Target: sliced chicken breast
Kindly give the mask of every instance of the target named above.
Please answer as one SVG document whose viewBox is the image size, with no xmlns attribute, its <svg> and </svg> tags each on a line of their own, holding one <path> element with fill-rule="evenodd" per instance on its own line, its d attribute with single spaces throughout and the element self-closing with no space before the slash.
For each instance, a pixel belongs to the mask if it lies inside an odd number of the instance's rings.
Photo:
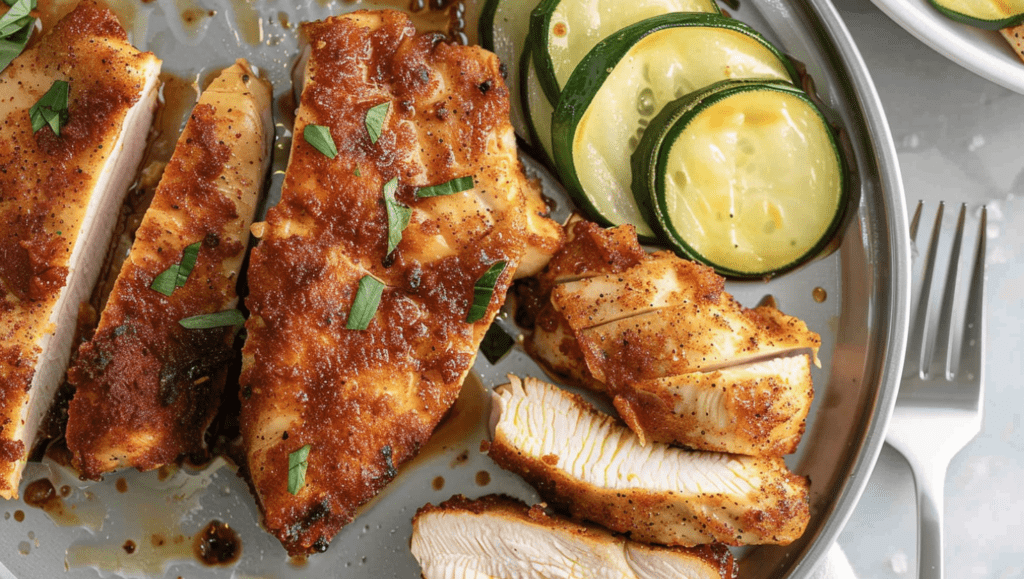
<svg viewBox="0 0 1024 579">
<path fill-rule="evenodd" d="M 794 452 L 803 434 L 805 422 L 813 397 L 810 355 L 804 354 L 771 359 L 705 373 L 694 373 L 628 383 L 615 389 L 613 403 L 620 416 L 637 435 L 643 445 L 651 440 L 700 449 L 751 455 L 782 455 Z"/>
<path fill-rule="evenodd" d="M 0 73 L 0 209 L 0 451 L 0 497 L 17 497 L 20 474 L 66 369 L 77 324 L 79 306 L 95 285 L 125 193 L 137 174 L 156 104 L 161 62 L 151 53 L 141 53 L 128 43 L 126 33 L 111 11 L 85 0 Z M 57 135 L 47 126 L 33 133 L 29 110 L 58 80 L 69 82 L 68 120 Z"/>
<path fill-rule="evenodd" d="M 146 471 L 174 461 L 183 454 L 203 455 L 204 435 L 220 403 L 236 328 L 187 329 L 178 322 L 184 318 L 234 309 L 238 301 L 236 286 L 249 238 L 249 232 L 270 163 L 274 129 L 271 118 L 272 90 L 243 60 L 221 71 L 200 97 L 187 122 L 116 281 L 93 337 L 81 347 L 67 378 L 77 389 L 70 404 L 66 440 L 80 474 L 91 479 L 127 465 Z M 184 256 L 187 247 L 200 244 L 186 281 L 161 292 L 151 288 L 158 276 L 191 260 Z"/>
<path fill-rule="evenodd" d="M 733 545 L 752 544 L 789 544 L 803 533 L 809 520 L 808 479 L 792 474 L 780 458 L 691 451 L 654 443 L 644 446 L 630 430 L 610 416 L 598 412 L 580 398 L 530 377 L 521 382 L 510 376 L 511 383 L 496 390 L 492 408 L 492 437 L 489 454 L 501 467 L 521 475 L 553 506 L 644 542 L 682 546 L 720 542 Z"/>
<path fill-rule="evenodd" d="M 541 579 L 553 577 L 574 579 L 734 579 L 738 569 L 729 550 L 720 544 L 687 548 L 654 546 L 638 543 L 593 525 L 576 522 L 554 514 L 549 514 L 540 506 L 529 507 L 523 502 L 493 494 L 474 501 L 458 495 L 438 506 L 428 505 L 418 510 L 413 520 L 411 551 L 420 564 L 424 579 Z"/>
<path fill-rule="evenodd" d="M 243 353 L 241 427 L 249 475 L 267 526 L 293 555 L 326 549 L 335 532 L 396 475 L 398 466 L 415 455 L 455 400 L 482 339 L 539 227 L 529 226 L 529 195 L 508 117 L 508 94 L 497 57 L 480 49 L 445 43 L 439 35 L 417 35 L 407 16 L 397 11 L 361 11 L 302 26 L 307 47 L 300 63 L 302 89 L 291 154 L 280 203 L 269 211 L 249 268 L 248 336 Z M 383 285 L 367 329 L 347 329 L 361 281 L 369 275 Z M 417 197 L 418 189 L 472 176 L 472 187 L 449 195 Z M 324 126 L 337 149 L 337 156 L 327 155 L 302 136 Z M 289 485 L 290 464 L 309 445 L 302 485 Z M 491 292 L 474 286 L 492 266 L 502 270 Z M 395 214 L 409 209 L 409 222 L 393 249 Z M 479 320 L 466 322 L 475 298 L 485 308 Z M 394 188 L 394 198 L 385 202 L 385 188 Z M 377 121 L 368 112 L 387 110 Z"/>
</svg>

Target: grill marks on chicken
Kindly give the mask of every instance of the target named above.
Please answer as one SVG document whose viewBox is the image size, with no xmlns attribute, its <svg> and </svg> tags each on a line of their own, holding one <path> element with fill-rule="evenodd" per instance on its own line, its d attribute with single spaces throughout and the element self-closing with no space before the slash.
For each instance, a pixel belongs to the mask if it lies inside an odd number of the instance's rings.
<svg viewBox="0 0 1024 579">
<path fill-rule="evenodd" d="M 0 75 L 0 225 L 0 497 L 14 498 L 25 461 L 35 441 L 41 419 L 49 409 L 70 355 L 79 306 L 95 284 L 123 198 L 140 162 L 156 102 L 160 61 L 150 53 L 141 53 L 127 42 L 127 35 L 112 12 L 86 0 L 57 23 L 39 42 L 20 55 Z M 29 110 L 57 79 L 69 82 L 69 118 L 57 137 L 48 126 L 33 134 Z"/>
<path fill-rule="evenodd" d="M 179 319 L 234 308 L 237 303 L 236 286 L 258 200 L 269 164 L 274 131 L 271 119 L 271 87 L 254 73 L 246 62 L 240 61 L 220 73 L 202 95 L 191 114 L 138 231 L 130 253 L 118 276 L 93 338 L 79 348 L 79 356 L 67 375 L 77 391 L 70 405 L 66 439 L 76 467 L 89 479 L 128 465 L 145 471 L 172 462 L 185 453 L 200 456 L 204 451 L 203 436 L 218 407 L 229 360 L 233 358 L 234 327 L 193 330 L 180 326 Z M 149 287 L 158 275 L 181 261 L 185 247 L 201 242 L 197 259 L 186 283 L 167 296 Z"/>
<path fill-rule="evenodd" d="M 517 500 L 491 495 L 473 501 L 458 495 L 437 506 L 428 505 L 418 510 L 413 520 L 412 553 L 420 564 L 424 579 L 473 579 L 498 576 L 502 579 L 532 579 L 538 577 L 584 577 L 626 579 L 733 579 L 738 571 L 729 549 L 721 545 L 686 548 L 653 546 L 635 542 L 597 527 L 546 513 L 541 506 L 530 507 Z"/>
<path fill-rule="evenodd" d="M 639 256 L 610 267 L 600 260 L 581 261 L 580 255 L 635 255 L 636 241 L 628 229 L 613 234 L 585 237 L 573 236 L 529 290 L 535 292 L 531 304 L 534 327 L 526 349 L 539 356 L 547 371 L 571 384 L 606 392 L 622 417 L 644 444 L 649 440 L 679 444 L 700 449 L 756 455 L 779 455 L 795 451 L 813 396 L 809 365 L 815 358 L 821 339 L 801 321 L 767 305 L 750 310 L 741 306 L 724 289 L 724 280 L 709 268 L 663 252 Z"/>
<path fill-rule="evenodd" d="M 655 443 L 644 446 L 630 430 L 609 416 L 599 413 L 578 397 L 529 377 L 522 382 L 511 376 L 511 383 L 498 389 L 493 400 L 491 457 L 502 467 L 517 473 L 533 485 L 550 504 L 639 541 L 680 546 L 718 542 L 729 544 L 788 544 L 801 535 L 809 520 L 808 481 L 789 472 L 781 458 L 690 451 Z"/>
<path fill-rule="evenodd" d="M 456 398 L 480 342 L 527 251 L 560 244 L 559 229 L 543 222 L 516 155 L 515 137 L 508 121 L 508 90 L 502 81 L 497 58 L 479 49 L 447 44 L 437 35 L 417 36 L 407 16 L 394 11 L 362 11 L 302 26 L 307 45 L 295 135 L 311 124 L 328 127 L 339 153 L 331 160 L 300 137 L 294 139 L 280 204 L 269 210 L 260 241 L 251 258 L 248 337 L 243 353 L 241 425 L 249 475 L 268 528 L 294 554 L 326 549 L 337 529 L 352 520 L 356 508 L 370 499 L 395 476 L 397 467 L 415 454 Z M 367 330 L 345 329 L 361 278 L 368 274 L 385 283 L 379 307 Z M 384 185 L 397 177 L 396 200 L 413 211 L 395 252 L 387 256 L 388 218 L 383 198 Z M 495 287 L 483 320 L 465 323 L 477 279 L 499 260 L 508 263 Z M 473 175 L 475 188 L 448 196 L 416 199 L 416 188 Z M 288 456 L 308 443 L 311 447 L 303 488 L 293 495 L 288 489 Z M 368 109 L 389 102 L 379 141 L 372 143 L 365 126 Z"/>
</svg>

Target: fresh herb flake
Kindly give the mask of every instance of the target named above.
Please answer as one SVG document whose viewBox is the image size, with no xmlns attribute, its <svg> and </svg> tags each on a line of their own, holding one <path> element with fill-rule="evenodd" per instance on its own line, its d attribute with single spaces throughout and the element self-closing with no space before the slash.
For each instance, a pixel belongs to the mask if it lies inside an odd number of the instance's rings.
<svg viewBox="0 0 1024 579">
<path fill-rule="evenodd" d="M 365 117 L 365 125 L 372 144 L 376 144 L 382 133 L 384 122 L 390 107 L 390 102 L 384 102 L 373 107 L 368 110 Z"/>
<path fill-rule="evenodd" d="M 308 143 L 324 155 L 331 159 L 336 158 L 338 152 L 328 127 L 314 124 L 307 124 L 303 130 L 303 136 L 307 143 Z"/>
<path fill-rule="evenodd" d="M 482 340 L 479 348 L 491 365 L 496 364 L 511 350 L 515 342 L 513 338 L 506 333 L 497 323 L 492 323 Z"/>
<path fill-rule="evenodd" d="M 504 259 L 493 264 L 478 280 L 474 286 L 473 302 L 470 307 L 466 319 L 466 323 L 474 323 L 482 319 L 485 315 L 491 300 L 494 288 L 498 279 L 508 264 Z"/>
<path fill-rule="evenodd" d="M 354 175 L 357 177 L 361 177 L 361 173 L 359 167 L 356 167 L 354 170 Z"/>
<path fill-rule="evenodd" d="M 307 444 L 295 451 L 290 453 L 288 457 L 288 492 L 293 495 L 297 495 L 305 485 L 305 478 L 308 465 L 308 458 L 311 448 L 311 444 Z"/>
<path fill-rule="evenodd" d="M 383 193 L 388 219 L 388 241 L 386 259 L 394 251 L 401 241 L 403 232 L 410 222 L 412 211 L 410 208 L 400 204 L 395 198 L 395 194 L 398 186 L 398 178 L 396 177 L 388 181 L 384 186 Z"/>
<path fill-rule="evenodd" d="M 474 187 L 474 180 L 473 176 L 466 176 L 464 177 L 456 178 L 441 184 L 420 188 L 416 190 L 416 198 L 424 198 L 449 195 L 469 190 Z"/>
<path fill-rule="evenodd" d="M 183 254 L 180 262 L 172 265 L 155 277 L 150 288 L 166 296 L 171 296 L 176 288 L 184 287 L 187 281 L 189 276 L 195 265 L 202 242 L 197 242 L 188 246 L 183 250 Z"/>
<path fill-rule="evenodd" d="M 242 312 L 236 309 L 232 309 L 210 314 L 205 314 L 194 316 L 180 320 L 179 324 L 188 329 L 206 329 L 229 326 L 239 326 L 244 324 L 246 320 Z"/>
<path fill-rule="evenodd" d="M 385 285 L 374 277 L 367 275 L 360 279 L 359 286 L 346 322 L 346 329 L 353 330 L 363 330 L 367 329 L 377 310 Z"/>
<path fill-rule="evenodd" d="M 49 90 L 31 107 L 29 111 L 33 132 L 37 132 L 43 127 L 48 125 L 56 136 L 60 135 L 61 127 L 67 123 L 69 116 L 68 110 L 69 82 L 58 80 L 53 82 Z"/>
<path fill-rule="evenodd" d="M 36 6 L 35 0 L 21 0 L 11 3 L 5 1 L 11 9 L 0 17 L 0 37 L 7 37 L 22 31 L 27 26 L 34 24 L 35 19 L 29 14 Z"/>
</svg>

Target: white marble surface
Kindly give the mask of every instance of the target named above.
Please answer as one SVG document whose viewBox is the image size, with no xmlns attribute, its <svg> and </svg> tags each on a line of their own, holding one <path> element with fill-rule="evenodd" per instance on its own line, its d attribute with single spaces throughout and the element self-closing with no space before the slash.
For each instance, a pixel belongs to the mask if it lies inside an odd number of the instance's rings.
<svg viewBox="0 0 1024 579">
<path fill-rule="evenodd" d="M 986 395 L 982 433 L 952 460 L 945 485 L 946 579 L 990 578 L 1001 579 L 1024 578 L 1024 383 L 1022 326 L 1024 317 L 1024 97 L 989 82 L 937 54 L 887 18 L 868 0 L 834 0 L 856 41 L 873 76 L 889 120 L 901 164 L 910 211 L 920 198 L 934 207 L 937 202 L 967 203 L 972 218 L 983 203 L 989 207 L 988 243 Z M 913 479 L 906 462 L 888 446 L 882 452 L 866 492 L 839 540 L 860 579 L 916 578 L 916 518 Z"/>
</svg>

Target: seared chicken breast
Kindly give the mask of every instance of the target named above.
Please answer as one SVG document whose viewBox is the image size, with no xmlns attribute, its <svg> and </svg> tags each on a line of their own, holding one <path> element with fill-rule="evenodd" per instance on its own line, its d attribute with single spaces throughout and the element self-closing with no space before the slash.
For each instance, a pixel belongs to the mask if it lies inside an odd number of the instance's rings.
<svg viewBox="0 0 1024 579">
<path fill-rule="evenodd" d="M 539 232 L 556 228 L 529 225 L 537 210 L 517 157 L 514 134 L 508 120 L 508 94 L 497 57 L 478 48 L 447 44 L 440 35 L 417 35 L 407 16 L 395 11 L 361 11 L 302 26 L 307 47 L 301 60 L 302 88 L 292 148 L 280 203 L 269 211 L 249 267 L 248 336 L 243 352 L 241 426 L 248 472 L 267 526 L 293 555 L 326 549 L 335 532 L 396 475 L 398 466 L 416 454 L 456 398 L 482 338 L 502 302 L 514 274 Z M 472 178 L 467 189 L 437 196 L 417 195 L 421 188 Z M 313 132 L 326 130 L 338 154 L 313 146 Z M 363 283 L 379 287 L 379 303 L 358 298 Z M 351 328 L 354 308 L 368 314 L 365 329 Z M 489 270 L 496 274 L 493 285 L 479 282 Z"/>
<path fill-rule="evenodd" d="M 243 60 L 220 72 L 200 97 L 187 122 L 119 274 L 93 337 L 81 347 L 67 378 L 77 389 L 70 404 L 66 438 L 76 468 L 89 479 L 128 465 L 145 471 L 172 462 L 184 454 L 202 455 L 204 434 L 219 405 L 236 328 L 186 329 L 179 320 L 234 309 L 237 303 L 236 285 L 249 239 L 249 232 L 270 161 L 274 129 L 271 119 L 272 94 L 270 84 L 260 79 Z M 175 282 L 159 291 L 154 286 L 158 277 L 174 271 Z"/>
<path fill-rule="evenodd" d="M 545 270 L 528 289 L 536 292 L 533 300 L 520 298 L 518 302 L 532 304 L 534 328 L 527 340 L 527 351 L 536 354 L 551 375 L 568 383 L 606 393 L 626 423 L 636 432 L 642 444 L 652 440 L 707 450 L 756 455 L 780 455 L 796 450 L 813 397 L 809 363 L 816 362 L 820 337 L 799 320 L 767 305 L 751 310 L 742 307 L 724 289 L 724 279 L 705 266 L 680 258 L 669 252 L 659 252 L 623 262 L 626 267 L 610 268 L 602 262 L 586 264 L 571 256 L 586 253 L 572 235 L 564 248 L 551 260 L 551 264 L 578 263 L 576 267 Z M 626 240 L 625 232 L 589 238 L 607 254 L 634 247 L 637 240 Z"/>
<path fill-rule="evenodd" d="M 794 452 L 804 432 L 805 422 L 813 396 L 810 355 L 805 353 L 725 368 L 709 372 L 697 372 L 656 379 L 636 381 L 615 389 L 613 404 L 621 417 L 644 444 L 655 441 L 701 449 L 752 455 L 782 455 Z"/>
<path fill-rule="evenodd" d="M 734 579 L 738 569 L 729 550 L 720 544 L 687 548 L 654 546 L 636 542 L 593 525 L 573 521 L 554 514 L 548 514 L 542 506 L 530 507 L 514 499 L 491 495 L 473 501 L 458 495 L 436 506 L 428 505 L 418 510 L 413 520 L 411 551 L 421 566 L 423 579 L 537 579 L 555 577 L 570 579 Z"/>
<path fill-rule="evenodd" d="M 790 473 L 781 458 L 682 450 L 659 443 L 641 444 L 635 434 L 615 419 L 599 412 L 580 398 L 536 379 L 510 377 L 511 383 L 496 390 L 492 407 L 492 440 L 488 454 L 502 467 L 523 476 L 553 506 L 644 542 L 682 546 L 720 542 L 733 545 L 754 544 L 789 544 L 803 533 L 809 520 L 808 479 Z"/>
<path fill-rule="evenodd" d="M 151 53 L 141 53 L 128 43 L 126 33 L 111 11 L 85 0 L 0 73 L 0 361 L 0 497 L 16 497 L 21 472 L 66 369 L 77 325 L 79 306 L 95 285 L 123 199 L 138 170 L 157 100 L 161 62 Z M 68 120 L 56 135 L 48 125 L 34 133 L 30 110 L 58 79 L 69 83 Z"/>
</svg>

